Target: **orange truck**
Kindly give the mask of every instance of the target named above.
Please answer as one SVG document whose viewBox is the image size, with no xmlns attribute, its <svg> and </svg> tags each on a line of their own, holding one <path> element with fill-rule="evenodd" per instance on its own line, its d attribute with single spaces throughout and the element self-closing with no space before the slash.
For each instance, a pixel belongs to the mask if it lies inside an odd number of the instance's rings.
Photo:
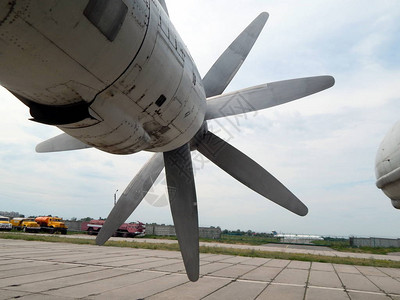
<svg viewBox="0 0 400 300">
<path fill-rule="evenodd" d="M 52 234 L 56 232 L 60 232 L 62 234 L 67 234 L 67 230 L 68 228 L 65 224 L 61 218 L 55 217 L 50 217 L 46 216 L 48 217 L 38 217 L 34 220 L 40 225 L 42 231 L 47 232 Z"/>
</svg>

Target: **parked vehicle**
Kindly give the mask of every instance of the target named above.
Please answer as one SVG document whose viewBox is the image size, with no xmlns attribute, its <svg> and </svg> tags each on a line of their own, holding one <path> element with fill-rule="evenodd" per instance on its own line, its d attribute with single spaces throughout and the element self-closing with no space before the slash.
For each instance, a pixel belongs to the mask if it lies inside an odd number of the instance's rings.
<svg viewBox="0 0 400 300">
<path fill-rule="evenodd" d="M 0 230 L 4 230 L 11 231 L 12 227 L 12 224 L 10 222 L 8 217 L 0 216 Z"/>
<path fill-rule="evenodd" d="M 12 228 L 14 229 L 21 230 L 24 232 L 39 232 L 41 228 L 39 224 L 37 222 L 36 223 L 34 218 L 14 218 L 9 222 L 12 224 Z"/>
<path fill-rule="evenodd" d="M 113 236 L 126 237 L 134 237 L 140 235 L 144 235 L 145 233 L 145 229 L 146 227 L 144 223 L 138 222 L 132 222 L 130 223 L 126 223 L 122 224 L 119 228 L 114 234 Z M 97 235 L 100 230 L 105 222 L 105 220 L 92 220 L 89 222 L 83 222 L 81 226 L 82 231 L 86 231 L 89 235 Z"/>
<path fill-rule="evenodd" d="M 55 217 L 38 217 L 34 220 L 40 225 L 42 231 L 47 232 L 52 234 L 56 232 L 60 232 L 62 234 L 67 234 L 67 230 L 68 228 L 65 224 L 61 218 Z"/>
</svg>

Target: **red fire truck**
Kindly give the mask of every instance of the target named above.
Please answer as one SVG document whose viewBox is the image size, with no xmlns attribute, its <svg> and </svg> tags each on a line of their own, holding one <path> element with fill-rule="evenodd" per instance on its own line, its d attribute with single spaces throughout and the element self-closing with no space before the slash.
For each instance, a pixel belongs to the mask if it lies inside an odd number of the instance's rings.
<svg viewBox="0 0 400 300">
<path fill-rule="evenodd" d="M 145 229 L 146 227 L 144 223 L 138 222 L 132 222 L 130 223 L 126 223 L 122 224 L 114 234 L 113 236 L 118 237 L 134 237 L 140 235 L 145 235 Z M 105 222 L 105 220 L 92 220 L 89 222 L 83 222 L 81 226 L 81 230 L 86 232 L 90 235 L 97 235 L 100 230 Z"/>
</svg>

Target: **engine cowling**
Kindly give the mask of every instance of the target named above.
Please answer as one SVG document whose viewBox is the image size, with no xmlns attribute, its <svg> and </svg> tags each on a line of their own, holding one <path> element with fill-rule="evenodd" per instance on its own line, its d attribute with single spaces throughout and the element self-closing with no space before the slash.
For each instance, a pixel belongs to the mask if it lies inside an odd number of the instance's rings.
<svg viewBox="0 0 400 300">
<path fill-rule="evenodd" d="M 399 120 L 386 135 L 381 143 L 376 156 L 375 168 L 375 172 L 377 180 L 376 185 L 380 189 L 391 199 L 393 205 L 396 209 L 400 209 L 400 122 Z"/>
<path fill-rule="evenodd" d="M 0 83 L 30 108 L 32 119 L 42 124 L 54 125 L 71 136 L 88 145 L 109 153 L 118 154 L 131 154 L 144 150 L 158 152 L 171 151 L 189 142 L 203 125 L 206 106 L 206 99 L 201 77 L 185 45 L 157 0 L 93 0 L 75 1 L 51 0 L 33 4 L 30 0 L 18 0 L 0 4 Z"/>
</svg>

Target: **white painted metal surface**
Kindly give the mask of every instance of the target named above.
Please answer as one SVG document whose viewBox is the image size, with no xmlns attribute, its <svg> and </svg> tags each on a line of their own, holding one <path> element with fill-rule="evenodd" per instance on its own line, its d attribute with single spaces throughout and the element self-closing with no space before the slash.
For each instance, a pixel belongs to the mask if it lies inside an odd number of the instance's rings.
<svg viewBox="0 0 400 300">
<path fill-rule="evenodd" d="M 15 94 L 29 106 L 36 121 L 53 125 L 86 144 L 107 152 L 117 154 L 131 154 L 142 150 L 157 151 L 169 151 L 181 146 L 189 141 L 203 125 L 205 110 L 205 95 L 200 75 L 189 53 L 159 2 L 151 0 L 123 1 L 41 1 L 32 5 L 31 1 L 21 0 L 3 7 L 2 15 L 7 15 L 0 27 L 1 37 L 0 46 L 3 51 L 0 66 L 2 70 L 9 70 L 7 76 L 1 78 L 1 84 Z M 63 111 L 69 105 L 78 105 L 83 110 L 81 118 L 57 118 L 50 105 L 58 107 L 62 116 L 67 115 Z M 106 30 L 113 27 L 115 19 L 121 23 L 113 38 Z"/>
<path fill-rule="evenodd" d="M 392 201 L 392 204 L 395 208 L 400 209 L 400 122 L 397 122 L 386 135 L 379 147 L 376 158 L 375 165 L 375 170 L 377 181 L 377 187 L 381 189 Z"/>
</svg>

